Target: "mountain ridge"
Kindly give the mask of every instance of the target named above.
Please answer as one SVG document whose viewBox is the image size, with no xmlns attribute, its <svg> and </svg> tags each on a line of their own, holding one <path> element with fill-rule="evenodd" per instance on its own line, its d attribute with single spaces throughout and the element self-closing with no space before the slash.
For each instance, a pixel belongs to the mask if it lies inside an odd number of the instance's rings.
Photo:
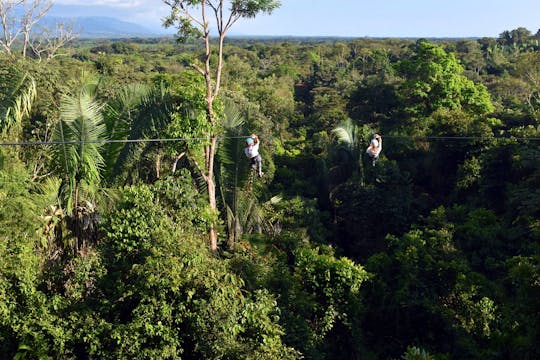
<svg viewBox="0 0 540 360">
<path fill-rule="evenodd" d="M 50 26 L 56 23 L 73 24 L 73 28 L 75 32 L 80 34 L 79 38 L 83 39 L 94 38 L 109 38 L 113 39 L 139 37 L 160 37 L 170 35 L 164 31 L 159 32 L 145 27 L 138 24 L 118 19 L 119 18 L 104 16 L 85 16 L 69 17 L 47 16 L 39 22 L 46 26 Z"/>
</svg>

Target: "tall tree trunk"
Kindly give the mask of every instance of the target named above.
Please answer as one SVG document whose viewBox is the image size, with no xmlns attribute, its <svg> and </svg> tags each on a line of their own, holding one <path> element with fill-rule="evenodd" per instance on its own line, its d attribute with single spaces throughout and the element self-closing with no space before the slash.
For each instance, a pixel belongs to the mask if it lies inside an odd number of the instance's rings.
<svg viewBox="0 0 540 360">
<path fill-rule="evenodd" d="M 209 154 L 207 161 L 207 178 L 206 176 L 208 195 L 209 199 L 209 203 L 212 214 L 216 214 L 218 210 L 217 211 L 216 192 L 216 187 L 214 179 L 214 158 L 215 150 L 217 142 L 217 135 L 212 135 L 211 142 L 208 150 Z M 211 250 L 215 252 L 217 249 L 217 244 L 218 236 L 217 232 L 216 225 L 212 223 L 210 227 L 209 237 Z M 211 109 L 211 105 L 209 108 Z"/>
<path fill-rule="evenodd" d="M 29 37 L 30 35 L 29 30 L 27 30 L 25 29 L 23 40 L 22 53 L 22 57 L 25 58 L 26 58 L 26 55 L 29 42 Z"/>
<path fill-rule="evenodd" d="M 203 75 L 205 79 L 206 87 L 207 119 L 213 125 L 215 125 L 215 119 L 213 109 L 213 102 L 218 90 L 214 90 L 212 83 L 212 74 L 210 60 L 211 55 L 210 38 L 210 31 L 206 16 L 206 9 L 207 3 L 203 0 L 201 9 L 204 28 L 205 52 L 205 62 Z M 210 144 L 206 150 L 206 174 L 205 178 L 207 183 L 207 187 L 209 202 L 209 204 L 212 214 L 217 214 L 216 189 L 214 178 L 214 158 L 217 139 L 217 134 L 211 134 Z M 218 236 L 216 226 L 216 224 L 212 223 L 209 230 L 209 235 L 210 247 L 213 252 L 217 251 L 217 244 Z"/>
<path fill-rule="evenodd" d="M 215 131 L 216 119 L 213 112 L 213 102 L 218 95 L 221 81 L 221 75 L 223 64 L 223 55 L 224 39 L 229 28 L 240 18 L 253 18 L 258 12 L 271 13 L 273 9 L 279 6 L 279 1 L 236 1 L 232 2 L 203 0 L 199 1 L 177 0 L 164 0 L 164 2 L 172 8 L 172 13 L 166 20 L 166 26 L 170 26 L 178 22 L 180 34 L 188 36 L 190 32 L 184 32 L 187 23 L 193 24 L 202 31 L 202 38 L 205 43 L 205 59 L 203 68 L 193 63 L 192 66 L 204 77 L 206 87 L 207 119 L 213 128 L 210 136 L 211 144 L 205 147 L 205 168 L 202 174 L 207 184 L 210 209 L 217 214 L 215 183 L 214 178 L 214 160 L 217 138 L 217 134 L 213 133 Z M 215 25 L 219 34 L 217 63 L 216 68 L 212 69 L 210 61 L 211 56 L 210 35 L 210 23 L 207 18 L 207 9 L 216 21 Z M 212 252 L 217 250 L 217 228 L 212 223 L 209 235 Z M 189 10 L 201 10 L 200 18 L 193 15 Z M 224 6 L 231 5 L 230 13 L 224 12 Z"/>
</svg>

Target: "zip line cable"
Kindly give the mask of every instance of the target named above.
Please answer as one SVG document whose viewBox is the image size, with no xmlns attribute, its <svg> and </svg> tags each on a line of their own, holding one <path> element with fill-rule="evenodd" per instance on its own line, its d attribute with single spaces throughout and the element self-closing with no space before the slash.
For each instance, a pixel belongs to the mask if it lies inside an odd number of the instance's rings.
<svg viewBox="0 0 540 360">
<path fill-rule="evenodd" d="M 52 145 L 70 145 L 93 144 L 127 143 L 163 142 L 190 141 L 201 141 L 208 140 L 208 138 L 196 137 L 192 138 L 161 138 L 139 139 L 132 139 L 114 140 L 110 139 L 86 141 L 48 141 L 26 142 L 6 142 L 0 143 L 0 146 L 29 146 Z M 383 139 L 387 138 L 394 139 L 428 140 L 442 140 L 446 141 L 455 140 L 509 140 L 532 141 L 540 141 L 540 137 L 492 137 L 470 136 L 416 136 L 394 135 L 387 135 L 382 137 Z M 239 136 L 219 137 L 219 139 L 235 139 L 248 137 L 246 136 Z"/>
<path fill-rule="evenodd" d="M 391 135 L 382 136 L 383 139 L 387 138 L 398 139 L 426 140 L 432 140 L 430 139 L 439 140 L 499 140 L 512 140 L 535 141 L 540 141 L 540 137 L 492 137 L 470 136 L 417 136 Z"/>
<path fill-rule="evenodd" d="M 0 146 L 28 146 L 51 145 L 69 145 L 92 144 L 98 144 L 121 143 L 133 143 L 156 142 L 164 142 L 187 141 L 201 141 L 209 139 L 200 137 L 198 138 L 161 138 L 139 139 L 130 139 L 116 140 L 106 139 L 102 140 L 80 141 L 48 141 L 26 142 L 8 142 L 0 143 Z M 222 139 L 244 138 L 246 136 L 233 136 L 231 137 L 218 137 Z"/>
</svg>

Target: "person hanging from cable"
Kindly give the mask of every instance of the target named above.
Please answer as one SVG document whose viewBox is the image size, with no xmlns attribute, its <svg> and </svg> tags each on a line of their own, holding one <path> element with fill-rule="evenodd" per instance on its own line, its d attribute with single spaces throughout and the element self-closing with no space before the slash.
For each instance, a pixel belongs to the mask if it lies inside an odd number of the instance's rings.
<svg viewBox="0 0 540 360">
<path fill-rule="evenodd" d="M 245 154 L 250 160 L 251 168 L 257 171 L 260 178 L 263 174 L 262 169 L 262 158 L 259 153 L 259 149 L 260 141 L 256 134 L 252 134 L 245 140 L 247 145 L 244 150 Z"/>
<path fill-rule="evenodd" d="M 372 164 L 374 167 L 376 163 L 382 150 L 382 138 L 379 134 L 375 134 L 372 139 L 369 146 L 366 150 L 366 152 L 370 157 L 372 160 Z"/>
</svg>

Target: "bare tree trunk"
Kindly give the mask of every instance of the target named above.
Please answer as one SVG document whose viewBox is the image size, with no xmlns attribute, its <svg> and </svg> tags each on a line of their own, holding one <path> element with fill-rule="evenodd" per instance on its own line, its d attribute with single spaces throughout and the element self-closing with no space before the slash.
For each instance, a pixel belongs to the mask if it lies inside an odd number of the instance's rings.
<svg viewBox="0 0 540 360">
<path fill-rule="evenodd" d="M 158 153 L 156 157 L 155 164 L 156 178 L 159 179 L 160 179 L 160 175 L 161 161 L 161 154 Z"/>
<path fill-rule="evenodd" d="M 205 56 L 204 75 L 206 86 L 207 118 L 212 125 L 215 125 L 215 119 L 213 109 L 213 102 L 218 89 L 216 80 L 216 88 L 214 89 L 212 82 L 212 74 L 210 60 L 211 55 L 210 38 L 210 31 L 206 16 L 206 1 L 203 1 L 201 9 L 204 28 L 205 50 Z M 218 212 L 216 199 L 216 187 L 214 179 L 214 158 L 217 141 L 217 134 L 211 134 L 210 144 L 207 148 L 206 153 L 206 176 L 207 188 L 209 200 L 209 204 L 212 214 L 216 214 Z M 213 252 L 217 251 L 218 234 L 217 232 L 216 225 L 212 223 L 209 230 L 209 235 L 210 247 Z M 217 77 L 219 77 L 220 70 L 218 66 Z"/>
<path fill-rule="evenodd" d="M 203 0 L 199 1 L 177 0 L 162 0 L 172 8 L 172 13 L 165 21 L 166 26 L 171 26 L 178 22 L 180 32 L 187 36 L 192 34 L 182 32 L 187 22 L 194 25 L 202 31 L 202 38 L 205 43 L 205 62 L 203 67 L 192 64 L 195 69 L 204 77 L 206 87 L 207 119 L 212 126 L 211 134 L 209 134 L 210 144 L 205 147 L 205 168 L 202 174 L 206 182 L 210 209 L 217 214 L 216 191 L 214 179 L 214 159 L 216 148 L 217 136 L 215 127 L 217 120 L 213 111 L 213 102 L 218 95 L 220 86 L 223 63 L 223 51 L 225 35 L 232 25 L 240 18 L 250 18 L 261 12 L 271 13 L 274 8 L 279 6 L 279 2 L 272 2 L 260 4 L 250 1 L 246 3 L 242 1 L 226 2 L 222 0 Z M 218 63 L 215 69 L 212 69 L 210 61 L 211 54 L 210 39 L 210 23 L 207 17 L 207 8 L 210 13 L 210 17 L 214 17 L 219 35 L 218 52 Z M 217 250 L 217 230 L 214 223 L 210 229 L 209 235 L 210 239 L 210 246 L 213 252 Z M 201 7 L 200 18 L 194 17 L 190 10 Z M 231 2 L 231 8 L 228 14 L 224 14 L 224 6 Z"/>
<path fill-rule="evenodd" d="M 209 150 L 210 156 L 208 160 L 207 169 L 207 187 L 208 191 L 209 201 L 210 208 L 213 214 L 217 213 L 216 190 L 214 179 L 214 159 L 215 149 L 217 141 L 217 135 L 213 135 L 211 139 Z M 209 233 L 210 247 L 213 252 L 217 251 L 217 246 L 218 234 L 216 229 L 215 224 L 211 224 Z"/>
<path fill-rule="evenodd" d="M 45 58 L 48 62 L 58 55 L 58 50 L 68 42 L 78 38 L 79 34 L 74 31 L 73 24 L 56 23 L 55 28 L 48 28 L 44 27 L 38 31 L 38 35 L 30 39 L 29 45 L 35 56 L 37 56 L 40 61 Z"/>
<path fill-rule="evenodd" d="M 31 34 L 32 30 L 39 21 L 51 8 L 53 4 L 51 0 L 33 0 L 21 19 L 21 22 L 23 37 L 22 54 L 23 58 L 26 57 L 28 48 L 32 47 L 31 46 L 30 42 Z"/>
<path fill-rule="evenodd" d="M 25 1 L 23 0 L 20 0 L 11 2 L 0 1 L 0 20 L 2 28 L 2 35 L 1 44 L 5 51 L 8 55 L 12 55 L 12 45 L 21 32 L 21 28 L 16 26 L 15 18 L 14 9 L 20 5 Z"/>
<path fill-rule="evenodd" d="M 31 39 L 31 34 L 34 27 L 39 21 L 51 8 L 53 4 L 51 0 L 26 0 L 6 1 L 0 0 L 0 23 L 2 35 L 0 39 L 0 43 L 6 53 L 12 56 L 13 52 L 12 46 L 17 39 L 22 36 L 22 56 L 26 58 L 28 49 L 32 48 Z"/>
<path fill-rule="evenodd" d="M 25 58 L 26 56 L 28 46 L 29 48 L 30 38 L 30 29 L 24 29 L 23 34 L 23 40 L 22 53 L 22 57 Z"/>
</svg>

